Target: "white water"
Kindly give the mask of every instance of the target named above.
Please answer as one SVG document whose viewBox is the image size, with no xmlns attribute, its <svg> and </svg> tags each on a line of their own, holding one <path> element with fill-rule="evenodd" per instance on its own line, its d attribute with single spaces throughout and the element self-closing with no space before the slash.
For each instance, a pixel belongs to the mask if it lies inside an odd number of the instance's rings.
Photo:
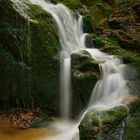
<svg viewBox="0 0 140 140">
<path fill-rule="evenodd" d="M 96 84 L 92 92 L 91 97 L 89 103 L 89 107 L 96 106 L 105 106 L 109 108 L 114 106 L 117 105 L 122 104 L 122 102 L 123 98 L 127 96 L 129 93 L 129 91 L 126 85 L 127 81 L 124 78 L 122 74 L 123 72 L 120 68 L 122 64 L 121 60 L 112 56 L 110 56 L 95 49 L 88 49 L 85 51 L 88 51 L 92 56 L 92 58 L 99 63 L 100 72 L 101 74 L 101 78 Z"/>
<path fill-rule="evenodd" d="M 85 47 L 85 45 L 83 42 L 85 35 L 83 32 L 82 27 L 83 23 L 82 20 L 82 16 L 79 16 L 78 20 L 68 8 L 61 4 L 54 5 L 50 3 L 47 3 L 43 0 L 29 0 L 33 3 L 39 5 L 46 11 L 50 13 L 54 19 L 58 27 L 59 38 L 61 45 L 60 62 L 61 70 L 60 68 L 61 73 L 60 74 L 61 80 L 60 85 L 61 91 L 61 102 L 60 106 L 61 110 L 61 117 L 66 120 L 69 119 L 70 113 L 70 105 L 71 101 L 70 92 L 71 86 L 70 88 L 71 78 L 71 60 L 70 56 L 73 51 L 86 48 Z"/>
<path fill-rule="evenodd" d="M 69 118 L 70 114 L 70 103 L 71 105 L 70 96 L 70 92 L 71 86 L 70 88 L 71 76 L 71 59 L 70 57 L 73 52 L 82 50 L 88 52 L 92 57 L 95 61 L 97 63 L 99 63 L 99 66 L 101 74 L 101 79 L 98 81 L 93 90 L 90 101 L 88 107 L 96 107 L 94 106 L 109 108 L 116 105 L 122 104 L 122 100 L 124 96 L 128 95 L 128 90 L 126 86 L 126 82 L 122 74 L 123 73 L 119 67 L 120 67 L 122 63 L 119 59 L 109 55 L 102 52 L 97 49 L 86 49 L 85 40 L 85 38 L 87 34 L 84 34 L 82 28 L 83 23 L 82 20 L 82 16 L 77 17 L 67 8 L 63 5 L 62 4 L 54 5 L 50 3 L 46 3 L 44 0 L 29 0 L 34 4 L 36 4 L 40 6 L 46 11 L 50 13 L 54 19 L 58 27 L 59 38 L 61 45 L 60 63 L 61 67 L 61 111 L 62 119 L 68 120 L 67 119 Z M 62 124 L 64 123 L 59 124 L 59 130 L 65 125 L 64 129 L 57 135 L 53 137 L 47 138 L 49 140 L 79 140 L 78 131 L 78 126 L 80 121 L 72 125 L 65 123 L 64 125 Z"/>
</svg>

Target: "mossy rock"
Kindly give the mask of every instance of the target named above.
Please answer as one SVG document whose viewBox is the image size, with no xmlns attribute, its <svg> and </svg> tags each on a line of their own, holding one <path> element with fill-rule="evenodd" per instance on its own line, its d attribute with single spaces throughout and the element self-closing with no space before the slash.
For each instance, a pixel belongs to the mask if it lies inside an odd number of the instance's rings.
<svg viewBox="0 0 140 140">
<path fill-rule="evenodd" d="M 123 134 L 125 134 L 125 138 L 127 138 L 130 136 L 131 138 L 135 136 L 131 136 L 131 134 L 134 134 L 133 128 L 132 131 L 130 128 L 134 127 L 135 128 L 139 128 L 140 126 L 138 125 L 135 126 L 136 120 L 138 119 L 140 108 L 140 98 L 137 96 L 127 96 L 122 101 L 124 105 L 117 106 L 109 109 L 105 109 L 94 107 L 88 110 L 83 117 L 83 118 L 79 126 L 80 134 L 80 138 L 84 140 L 86 139 L 93 140 L 100 138 L 104 139 L 111 140 L 111 139 L 116 140 L 120 138 L 119 136 L 121 136 L 120 131 L 124 127 L 122 123 L 125 123 L 126 126 L 124 131 L 127 131 Z M 127 122 L 126 121 L 126 117 L 129 116 L 129 118 Z M 136 135 L 136 138 L 138 136 L 139 138 L 139 135 Z M 133 132 L 131 133 L 128 132 Z"/>
<path fill-rule="evenodd" d="M 117 106 L 109 109 L 105 109 L 93 108 L 88 110 L 84 116 L 79 126 L 80 134 L 80 139 L 82 140 L 89 139 L 87 140 L 92 140 L 99 139 L 96 137 L 100 134 L 101 135 L 108 135 L 109 138 L 111 135 L 111 133 L 114 133 L 113 130 L 115 131 L 116 130 L 118 125 L 125 119 L 128 114 L 128 109 L 126 107 L 122 106 Z"/>
<path fill-rule="evenodd" d="M 52 108 L 49 110 L 54 110 L 59 111 L 59 89 L 57 75 L 57 56 L 59 48 L 60 47 L 58 37 L 56 34 L 56 27 L 50 14 L 46 13 L 41 7 L 30 4 L 24 3 L 25 7 L 28 8 L 24 10 L 27 12 L 24 16 L 16 5 L 9 0 L 2 0 L 0 3 L 0 17 L 1 21 L 0 26 L 0 35 L 4 37 L 0 39 L 0 44 L 2 45 L 2 49 L 7 53 L 8 53 L 13 57 L 12 66 L 10 71 L 12 70 L 10 78 L 7 74 L 4 80 L 9 79 L 9 83 L 3 83 L 12 85 L 8 87 L 8 89 L 3 91 L 4 94 L 10 93 L 10 97 L 15 107 L 25 107 L 29 108 L 33 107 L 40 107 L 41 109 L 45 109 Z M 25 64 L 23 68 L 21 64 Z M 3 55 L 6 54 L 2 51 Z M 6 64 L 10 67 L 9 63 Z M 52 100 L 53 99 L 56 101 L 52 102 Z M 1 77 L 0 81 L 3 81 Z M 22 2 L 20 0 L 20 5 Z M 19 102 L 17 105 L 17 101 Z"/>
<path fill-rule="evenodd" d="M 73 53 L 71 57 L 72 57 L 72 111 L 73 116 L 76 115 L 78 115 L 82 109 L 84 109 L 88 103 L 92 90 L 94 86 L 98 79 L 99 69 L 98 64 L 95 64 L 91 57 L 87 52 L 84 51 L 82 52 Z"/>
<path fill-rule="evenodd" d="M 78 70 L 82 72 L 86 71 L 84 72 L 91 71 L 99 73 L 99 70 L 98 65 L 92 58 L 89 53 L 83 50 L 80 51 L 72 54 L 71 59 L 72 57 L 72 69 L 74 70 Z"/>
</svg>

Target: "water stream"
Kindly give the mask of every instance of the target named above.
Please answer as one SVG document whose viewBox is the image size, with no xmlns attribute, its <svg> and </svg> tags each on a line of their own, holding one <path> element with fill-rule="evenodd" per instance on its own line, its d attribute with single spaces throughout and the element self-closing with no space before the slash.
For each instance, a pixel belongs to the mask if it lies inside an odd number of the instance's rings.
<svg viewBox="0 0 140 140">
<path fill-rule="evenodd" d="M 51 14 L 55 21 L 58 27 L 59 41 L 60 39 L 61 47 L 60 59 L 61 71 L 60 75 L 61 79 L 61 102 L 60 106 L 61 110 L 61 117 L 64 119 L 68 120 L 70 115 L 70 104 L 71 100 L 70 93 L 71 85 L 70 87 L 71 79 L 71 54 L 73 51 L 86 48 L 84 42 L 83 42 L 85 35 L 83 32 L 82 27 L 83 23 L 82 18 L 83 17 L 79 15 L 79 18 L 77 18 L 74 15 L 68 8 L 61 4 L 54 5 L 50 3 L 47 3 L 43 0 L 29 0 L 34 4 L 40 5 L 43 9 Z"/>
<path fill-rule="evenodd" d="M 120 67 L 122 64 L 121 60 L 115 57 L 116 56 L 111 56 L 98 50 L 99 49 L 90 49 L 86 48 L 85 41 L 86 36 L 87 34 L 83 32 L 83 27 L 82 29 L 83 24 L 82 17 L 81 15 L 76 16 L 73 12 L 63 5 L 61 4 L 53 5 L 55 4 L 48 3 L 44 0 L 30 0 L 31 3 L 41 6 L 45 11 L 50 13 L 54 19 L 57 25 L 59 38 L 61 45 L 60 61 L 61 71 L 60 75 L 61 77 L 61 104 L 60 102 L 61 110 L 61 116 L 62 120 L 66 120 L 54 125 L 54 129 L 55 128 L 61 132 L 59 134 L 52 137 L 44 138 L 41 140 L 79 140 L 78 130 L 78 126 L 80 122 L 80 118 L 78 122 L 73 123 L 68 121 L 70 116 L 71 98 L 71 90 L 70 92 L 71 86 L 71 54 L 76 51 L 85 51 L 89 53 L 96 63 L 100 64 L 99 65 L 100 70 L 101 74 L 101 78 L 96 84 L 91 95 L 91 97 L 89 103 L 88 108 L 97 106 L 106 108 L 121 104 L 122 104 L 122 100 L 124 96 L 128 95 L 128 90 L 126 84 L 127 81 L 124 79 L 122 69 L 121 71 Z"/>
</svg>

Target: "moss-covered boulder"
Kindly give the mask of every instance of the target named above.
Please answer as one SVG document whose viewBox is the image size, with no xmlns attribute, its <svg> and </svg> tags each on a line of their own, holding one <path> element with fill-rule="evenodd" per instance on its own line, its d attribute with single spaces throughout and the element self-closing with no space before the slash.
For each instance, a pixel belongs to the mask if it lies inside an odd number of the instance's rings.
<svg viewBox="0 0 140 140">
<path fill-rule="evenodd" d="M 128 114 L 128 109 L 124 106 L 118 106 L 108 109 L 103 109 L 95 108 L 89 109 L 85 115 L 84 116 L 79 126 L 80 134 L 80 140 L 87 140 L 85 139 L 91 140 L 95 140 L 100 138 L 103 139 L 115 139 L 119 138 L 119 135 L 118 127 L 121 127 L 119 126 L 122 122 L 122 120 L 124 120 Z M 117 135 L 114 134 L 117 133 Z M 117 130 L 118 132 L 116 132 Z"/>
<path fill-rule="evenodd" d="M 128 137 L 130 135 L 128 131 L 130 131 L 134 134 L 134 131 L 130 130 L 131 124 L 134 125 L 136 123 L 133 119 L 134 115 L 136 118 L 135 118 L 137 121 L 137 114 L 139 113 L 140 109 L 140 98 L 137 96 L 129 96 L 125 98 L 124 99 L 122 102 L 124 105 L 120 105 L 112 108 L 105 109 L 94 107 L 89 109 L 85 114 L 79 126 L 80 134 L 80 139 L 83 140 L 87 140 L 85 139 L 91 140 L 105 139 L 109 140 L 114 139 L 112 140 L 117 140 L 125 134 L 126 136 L 124 137 Z M 129 120 L 127 125 L 126 119 L 129 115 L 130 121 Z M 127 126 L 127 129 L 124 128 L 124 126 Z M 140 128 L 137 125 L 135 126 L 139 128 Z M 132 124 L 133 122 L 134 124 Z M 123 135 L 122 133 L 123 131 Z M 127 133 L 128 132 L 128 135 Z"/>
</svg>

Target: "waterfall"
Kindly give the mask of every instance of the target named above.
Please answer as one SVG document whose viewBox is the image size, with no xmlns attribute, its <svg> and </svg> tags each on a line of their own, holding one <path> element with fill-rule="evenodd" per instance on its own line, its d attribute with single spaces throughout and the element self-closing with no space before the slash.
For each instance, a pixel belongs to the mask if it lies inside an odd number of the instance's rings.
<svg viewBox="0 0 140 140">
<path fill-rule="evenodd" d="M 101 73 L 101 77 L 100 79 L 95 86 L 92 93 L 91 98 L 89 102 L 88 108 L 97 106 L 102 107 L 111 107 L 120 104 L 122 104 L 122 100 L 124 96 L 128 95 L 128 90 L 126 84 L 127 81 L 124 78 L 121 69 L 119 68 L 122 64 L 121 60 L 115 57 L 116 56 L 111 56 L 98 50 L 99 49 L 90 49 L 86 48 L 85 42 L 85 38 L 87 34 L 83 33 L 82 24 L 83 26 L 82 16 L 76 17 L 68 8 L 61 4 L 54 5 L 50 3 L 45 2 L 45 0 L 29 0 L 34 4 L 36 4 L 40 6 L 46 11 L 50 13 L 54 19 L 57 25 L 59 38 L 61 45 L 60 61 L 61 69 L 61 111 L 62 119 L 68 119 L 70 115 L 70 103 L 71 105 L 70 96 L 70 92 L 71 86 L 70 88 L 71 78 L 71 59 L 70 57 L 73 52 L 78 51 L 85 51 L 89 53 L 95 62 L 99 64 L 100 71 Z M 61 139 L 70 140 L 79 140 L 78 131 L 78 126 L 80 122 L 81 118 L 76 124 L 72 126 L 68 124 L 69 127 L 62 131 L 63 132 L 59 135 L 51 138 L 48 140 L 63 140 Z"/>
<path fill-rule="evenodd" d="M 61 71 L 60 76 L 61 80 L 60 84 L 61 91 L 60 89 L 61 95 L 61 102 L 60 107 L 61 111 L 61 118 L 64 119 L 68 120 L 70 115 L 70 105 L 71 99 L 70 95 L 71 95 L 70 91 L 71 87 L 70 82 L 71 84 L 71 59 L 70 57 L 72 52 L 76 50 L 83 49 L 85 48 L 85 44 L 83 42 L 84 39 L 86 34 L 83 33 L 82 27 L 83 23 L 81 14 L 77 19 L 74 15 L 68 8 L 61 4 L 54 5 L 50 3 L 47 3 L 43 0 L 29 0 L 34 4 L 40 5 L 43 9 L 51 14 L 55 21 L 58 27 L 58 31 L 60 43 L 61 43 L 60 64 L 61 67 L 60 70 Z"/>
</svg>

